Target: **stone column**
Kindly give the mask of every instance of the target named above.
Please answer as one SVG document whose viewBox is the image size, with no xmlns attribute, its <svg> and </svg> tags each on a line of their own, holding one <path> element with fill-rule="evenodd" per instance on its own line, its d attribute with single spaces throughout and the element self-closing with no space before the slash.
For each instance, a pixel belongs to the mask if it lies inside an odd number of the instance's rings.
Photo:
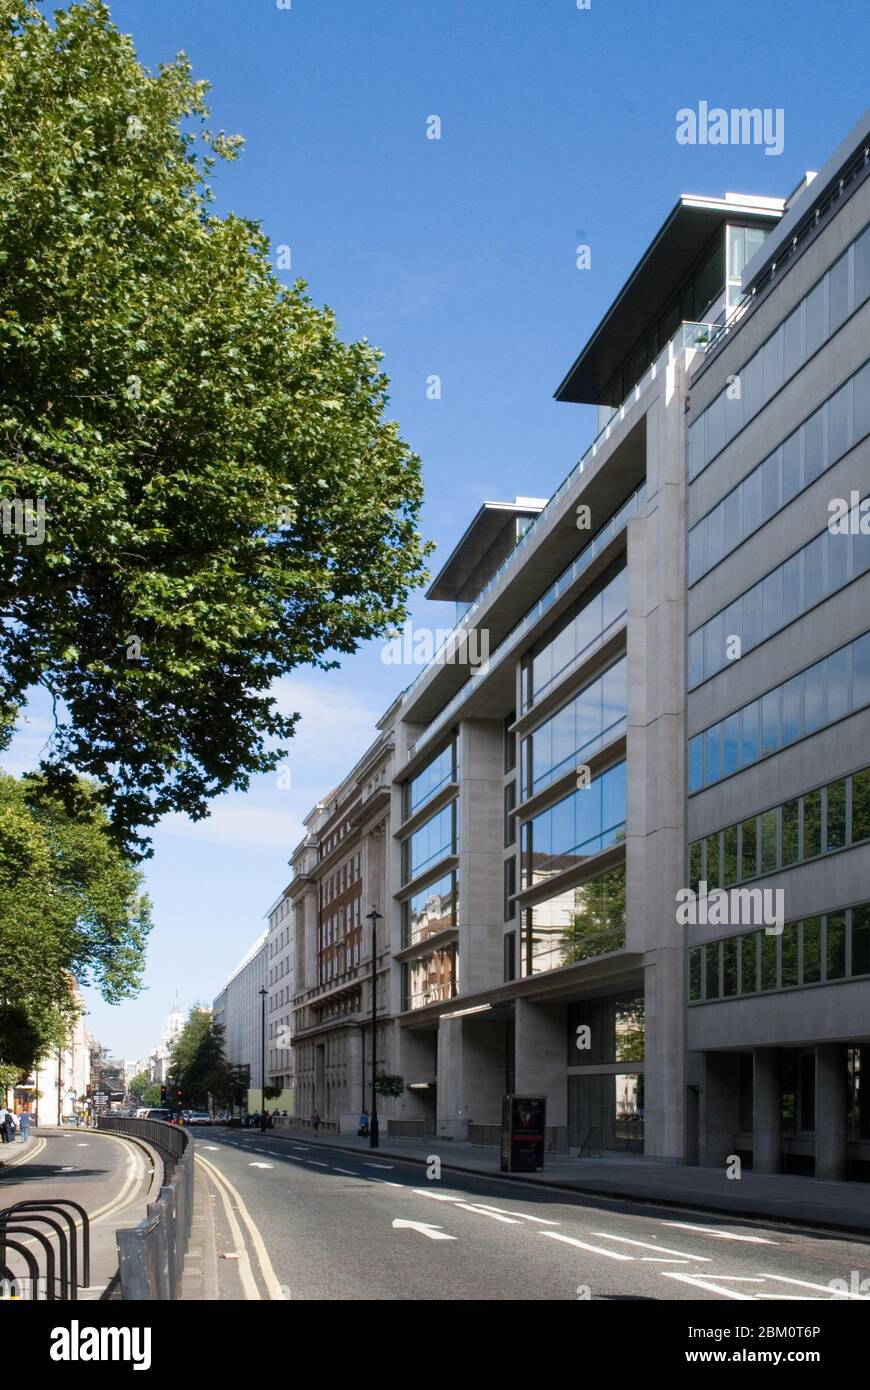
<svg viewBox="0 0 870 1390">
<path fill-rule="evenodd" d="M 780 1173 L 782 1168 L 782 1095 L 780 1050 L 775 1048 L 759 1048 L 754 1050 L 753 1137 L 753 1171 L 757 1173 Z"/>
<path fill-rule="evenodd" d="M 734 1053 L 704 1053 L 704 1075 L 701 1098 L 699 1158 L 701 1166 L 724 1167 L 729 1156 L 733 1155 L 738 1121 L 739 1089 L 739 1056 Z"/>
<path fill-rule="evenodd" d="M 848 1079 L 846 1049 L 842 1044 L 818 1044 L 815 1049 L 815 1176 L 820 1179 L 841 1180 L 847 1177 L 847 1123 Z"/>
</svg>

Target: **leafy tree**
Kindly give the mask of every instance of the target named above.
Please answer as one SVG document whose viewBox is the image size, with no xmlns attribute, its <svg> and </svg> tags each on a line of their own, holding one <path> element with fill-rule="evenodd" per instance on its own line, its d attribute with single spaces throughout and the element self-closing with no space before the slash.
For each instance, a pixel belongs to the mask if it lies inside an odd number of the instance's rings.
<svg viewBox="0 0 870 1390">
<path fill-rule="evenodd" d="M 147 853 L 145 830 L 169 811 L 204 817 L 210 798 L 278 765 L 297 716 L 282 712 L 275 698 L 275 680 L 303 664 L 328 668 L 363 641 L 400 625 L 410 589 L 423 579 L 423 547 L 416 528 L 422 495 L 419 462 L 384 415 L 388 384 L 370 344 L 341 342 L 332 312 L 314 306 L 301 281 L 284 288 L 273 273 L 268 240 L 254 221 L 212 212 L 210 180 L 215 160 L 236 158 L 241 140 L 201 131 L 205 152 L 198 153 L 195 125 L 207 121 L 206 83 L 194 80 L 184 54 L 151 74 L 98 0 L 71 4 L 46 21 L 32 0 L 0 0 L 0 376 L 0 500 L 8 502 L 0 545 L 0 728 L 8 737 L 30 690 L 42 685 L 54 701 L 56 728 L 43 762 L 46 784 L 75 801 L 78 773 L 98 780 L 119 842 Z M 29 536 L 22 508 L 28 499 L 33 509 Z M 45 501 L 44 534 L 40 544 L 39 499 Z"/>
<path fill-rule="evenodd" d="M 37 776 L 18 779 L 0 772 L 0 1059 L 28 1070 L 49 1047 L 63 1045 L 79 1010 L 75 983 L 95 985 L 109 1002 L 116 1003 L 138 991 L 143 966 L 144 946 L 150 926 L 150 903 L 140 893 L 142 872 L 128 860 L 107 833 L 107 816 L 92 785 L 78 783 L 76 815 L 69 814 L 60 798 Z"/>
<path fill-rule="evenodd" d="M 132 1077 L 129 1082 L 127 1088 L 128 1094 L 132 1100 L 142 1103 L 142 1098 L 149 1087 L 149 1078 L 147 1072 L 141 1072 Z"/>
<path fill-rule="evenodd" d="M 161 1088 L 159 1083 L 153 1083 L 146 1088 L 141 1097 L 141 1105 L 144 1107 L 161 1107 L 164 1103 L 161 1098 Z"/>
<path fill-rule="evenodd" d="M 173 1050 L 170 1063 L 173 1090 L 182 1090 L 185 1107 L 205 1109 L 210 1095 L 219 1102 L 225 1102 L 232 1096 L 234 1081 L 226 1060 L 223 1027 L 214 1022 L 211 1011 L 200 1006 L 194 1006 Z"/>
</svg>

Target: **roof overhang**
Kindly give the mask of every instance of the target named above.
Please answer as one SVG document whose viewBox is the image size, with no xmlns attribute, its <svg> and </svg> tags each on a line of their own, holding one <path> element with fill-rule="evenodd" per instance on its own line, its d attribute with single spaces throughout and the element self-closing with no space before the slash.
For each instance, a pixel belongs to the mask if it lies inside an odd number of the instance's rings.
<svg viewBox="0 0 870 1390">
<path fill-rule="evenodd" d="M 773 225 L 781 218 L 784 200 L 727 193 L 722 200 L 696 195 L 682 195 L 556 391 L 556 400 L 582 403 L 619 405 L 621 401 L 606 401 L 604 394 L 618 368 L 635 346 L 645 327 L 657 318 L 675 294 L 692 266 L 698 261 L 716 233 L 730 221 Z"/>
<path fill-rule="evenodd" d="M 531 498 L 519 498 L 511 502 L 484 502 L 426 592 L 427 599 L 456 600 L 464 585 L 512 518 L 537 516 L 543 508 L 547 499 Z"/>
</svg>

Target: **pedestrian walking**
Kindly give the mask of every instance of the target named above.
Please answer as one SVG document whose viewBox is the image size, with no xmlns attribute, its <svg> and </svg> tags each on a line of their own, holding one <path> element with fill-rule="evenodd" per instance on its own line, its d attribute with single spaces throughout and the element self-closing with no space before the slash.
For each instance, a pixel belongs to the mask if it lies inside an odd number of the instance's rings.
<svg viewBox="0 0 870 1390">
<path fill-rule="evenodd" d="M 31 1118 L 30 1113 L 25 1111 L 20 1115 L 20 1137 L 23 1142 L 27 1142 L 29 1136 L 30 1122 Z"/>
<path fill-rule="evenodd" d="M 6 1109 L 3 1121 L 4 1142 L 8 1143 L 12 1143 L 15 1138 L 17 1123 L 13 1114 L 10 1110 Z"/>
<path fill-rule="evenodd" d="M 359 1120 L 358 1137 L 368 1137 L 370 1132 L 369 1123 L 369 1116 L 367 1111 L 363 1110 L 360 1115 Z"/>
<path fill-rule="evenodd" d="M 316 1137 L 318 1134 L 321 1122 L 321 1118 L 316 1108 L 312 1111 L 310 1123 Z"/>
<path fill-rule="evenodd" d="M 3 1143 L 9 1143 L 9 1138 L 6 1124 L 8 1113 L 9 1113 L 5 1105 L 0 1106 L 0 1137 Z"/>
</svg>

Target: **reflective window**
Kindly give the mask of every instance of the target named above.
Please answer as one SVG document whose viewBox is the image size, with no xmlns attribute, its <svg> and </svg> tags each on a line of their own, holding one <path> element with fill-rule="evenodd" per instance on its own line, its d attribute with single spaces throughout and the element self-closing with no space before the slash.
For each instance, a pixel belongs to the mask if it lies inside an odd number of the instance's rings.
<svg viewBox="0 0 870 1390">
<path fill-rule="evenodd" d="M 525 910 L 526 930 L 523 958 L 523 974 L 534 974 L 574 964 L 623 948 L 625 941 L 625 867 L 621 866 Z"/>
<path fill-rule="evenodd" d="M 416 775 L 406 783 L 405 792 L 406 816 L 412 815 L 446 785 L 456 780 L 455 751 L 456 745 L 454 739 Z"/>
<path fill-rule="evenodd" d="M 816 788 L 740 823 L 716 831 L 690 845 L 690 881 L 693 889 L 701 879 L 706 880 L 711 889 L 745 881 L 812 858 L 870 840 L 870 767 L 820 788 Z"/>
<path fill-rule="evenodd" d="M 420 890 L 403 904 L 403 947 L 413 945 L 457 924 L 458 907 L 457 874 L 449 873 Z"/>
<path fill-rule="evenodd" d="M 869 362 L 839 389 L 704 517 L 689 531 L 689 584 L 693 584 L 723 559 L 870 432 L 870 366 Z"/>
<path fill-rule="evenodd" d="M 415 877 L 431 864 L 451 853 L 455 853 L 457 848 L 456 802 L 446 806 L 417 830 L 404 842 L 403 849 L 404 853 L 405 881 Z"/>
<path fill-rule="evenodd" d="M 457 991 L 456 968 L 456 948 L 452 945 L 420 958 L 403 964 L 403 1009 L 408 1010 L 421 1008 L 453 998 Z"/>
<path fill-rule="evenodd" d="M 587 858 L 624 840 L 626 811 L 626 765 L 623 761 L 524 824 L 522 830 L 524 886 L 528 887 L 554 875 L 582 865 Z"/>
<path fill-rule="evenodd" d="M 523 799 L 541 790 L 577 766 L 624 730 L 627 710 L 627 661 L 624 657 L 582 690 L 571 702 L 532 732 L 523 742 Z"/>
<path fill-rule="evenodd" d="M 624 620 L 627 610 L 627 570 L 624 564 L 592 597 L 585 596 L 559 620 L 559 624 L 534 646 L 525 661 L 523 674 L 524 708 L 528 708 L 539 699 L 560 679 L 567 675 L 586 656 L 608 631 Z"/>
<path fill-rule="evenodd" d="M 740 424 L 748 422 L 774 395 L 870 295 L 870 229 L 867 229 L 830 268 L 804 299 L 744 365 L 739 374 L 742 398 L 735 411 L 724 390 L 689 427 L 689 477 L 694 478 L 734 435 Z"/>
<path fill-rule="evenodd" d="M 870 632 L 808 668 L 797 676 L 695 736 L 689 743 L 689 790 L 694 791 L 720 780 L 726 773 L 722 750 L 726 726 L 733 731 L 733 721 L 739 713 L 741 722 L 740 757 L 741 768 L 775 752 L 784 744 L 812 733 L 853 712 L 870 704 Z M 703 748 L 703 760 L 698 751 Z"/>
</svg>

